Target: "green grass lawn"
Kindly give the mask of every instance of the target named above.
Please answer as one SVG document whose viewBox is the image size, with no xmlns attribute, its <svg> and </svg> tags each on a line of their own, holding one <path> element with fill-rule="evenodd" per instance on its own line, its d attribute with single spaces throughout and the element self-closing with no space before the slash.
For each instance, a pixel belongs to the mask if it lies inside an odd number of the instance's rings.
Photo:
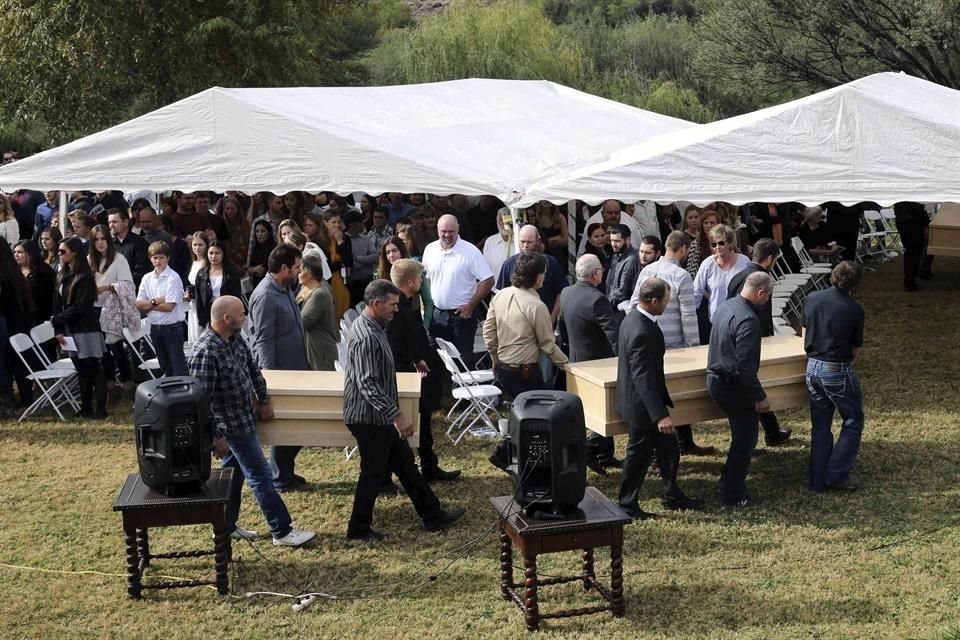
<svg viewBox="0 0 960 640">
<path fill-rule="evenodd" d="M 960 438 L 958 323 L 960 312 L 960 260 L 938 258 L 937 279 L 913 295 L 902 292 L 899 260 L 867 274 L 858 298 L 867 310 L 866 343 L 857 366 L 867 401 L 867 422 L 857 474 L 865 487 L 852 495 L 810 495 L 805 488 L 809 425 L 806 411 L 785 412 L 780 419 L 796 436 L 789 446 L 767 451 L 755 460 L 748 484 L 763 504 L 741 513 L 720 509 L 713 492 L 723 458 L 684 458 L 680 477 L 688 494 L 709 499 L 706 512 L 665 516 L 627 527 L 624 553 L 627 617 L 616 620 L 608 614 L 546 622 L 542 633 L 564 638 L 860 638 L 931 638 L 955 625 L 960 583 L 956 511 L 960 501 Z M 126 474 L 136 469 L 131 416 L 127 411 L 107 423 L 38 421 L 0 423 L 0 468 L 3 472 L 0 551 L 0 638 L 342 638 L 484 638 L 526 634 L 521 613 L 499 596 L 499 553 L 488 496 L 510 493 L 508 478 L 485 462 L 492 443 L 468 438 L 456 447 L 438 436 L 441 465 L 465 470 L 462 482 L 436 486 L 443 502 L 468 507 L 466 520 L 445 535 L 425 533 L 405 497 L 378 500 L 376 528 L 389 534 L 387 542 L 366 547 L 343 539 L 359 464 L 335 450 L 306 450 L 299 457 L 301 471 L 313 484 L 309 491 L 284 495 L 297 526 L 318 530 L 317 543 L 303 550 L 278 549 L 267 543 L 235 544 L 230 598 L 207 588 L 148 592 L 142 602 L 129 601 L 125 591 L 125 559 L 120 517 L 110 509 Z M 153 551 L 209 545 L 208 527 L 156 530 L 151 537 Z M 344 596 L 341 601 L 321 601 L 299 614 L 278 598 L 243 598 L 247 591 L 298 592 L 304 588 Z M 201 579 L 213 574 L 210 559 L 156 560 L 148 574 Z M 541 589 L 541 611 L 591 602 L 574 583 Z M 577 572 L 579 553 L 540 556 L 541 574 Z M 698 439 L 725 451 L 728 440 L 725 422 L 698 425 Z M 241 524 L 265 531 L 251 496 L 245 493 Z M 587 479 L 610 497 L 616 495 L 619 473 Z M 660 512 L 657 478 L 646 482 L 644 509 Z M 422 567 L 480 537 L 468 554 L 447 567 L 447 559 Z M 599 561 L 598 575 L 608 575 L 607 563 Z"/>
</svg>

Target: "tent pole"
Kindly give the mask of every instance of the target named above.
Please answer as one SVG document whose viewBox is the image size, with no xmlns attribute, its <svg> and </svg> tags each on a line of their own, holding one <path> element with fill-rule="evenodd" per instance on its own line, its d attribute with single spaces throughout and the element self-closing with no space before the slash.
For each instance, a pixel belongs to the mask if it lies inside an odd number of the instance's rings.
<svg viewBox="0 0 960 640">
<path fill-rule="evenodd" d="M 576 281 L 576 271 L 575 266 L 577 258 L 576 254 L 577 252 L 577 202 L 574 200 L 567 203 L 568 248 L 568 275 L 572 276 Z"/>
<path fill-rule="evenodd" d="M 68 204 L 68 192 L 62 189 L 59 194 L 59 226 L 62 237 L 66 237 L 67 212 Z"/>
<path fill-rule="evenodd" d="M 515 252 L 520 254 L 519 237 L 519 232 L 524 223 L 521 220 L 522 209 L 512 206 L 510 206 L 512 220 L 513 222 L 513 240 Z"/>
</svg>

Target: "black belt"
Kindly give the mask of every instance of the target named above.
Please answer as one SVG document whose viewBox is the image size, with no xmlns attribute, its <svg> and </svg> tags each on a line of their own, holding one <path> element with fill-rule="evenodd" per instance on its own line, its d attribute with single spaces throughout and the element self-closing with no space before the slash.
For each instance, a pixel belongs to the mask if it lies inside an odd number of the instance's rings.
<svg viewBox="0 0 960 640">
<path fill-rule="evenodd" d="M 517 371 L 524 371 L 529 370 L 535 367 L 539 367 L 537 363 L 529 364 L 523 364 L 519 365 L 511 364 L 500 362 L 497 366 L 508 370 Z"/>
</svg>

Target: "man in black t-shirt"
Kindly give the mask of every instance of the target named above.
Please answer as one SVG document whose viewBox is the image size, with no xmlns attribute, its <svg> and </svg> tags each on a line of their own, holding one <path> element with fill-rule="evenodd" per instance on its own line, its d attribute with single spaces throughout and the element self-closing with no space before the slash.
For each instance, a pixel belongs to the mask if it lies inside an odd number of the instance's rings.
<svg viewBox="0 0 960 640">
<path fill-rule="evenodd" d="M 809 488 L 816 492 L 831 490 L 854 490 L 858 485 L 849 477 L 859 450 L 864 421 L 863 390 L 851 364 L 863 342 L 864 312 L 862 307 L 850 297 L 862 276 L 862 266 L 852 261 L 843 261 L 831 273 L 831 288 L 810 294 L 803 309 L 804 345 L 808 358 L 806 381 L 810 393 L 811 443 Z M 840 434 L 834 443 L 831 428 L 835 410 L 840 412 L 842 423 Z"/>
</svg>

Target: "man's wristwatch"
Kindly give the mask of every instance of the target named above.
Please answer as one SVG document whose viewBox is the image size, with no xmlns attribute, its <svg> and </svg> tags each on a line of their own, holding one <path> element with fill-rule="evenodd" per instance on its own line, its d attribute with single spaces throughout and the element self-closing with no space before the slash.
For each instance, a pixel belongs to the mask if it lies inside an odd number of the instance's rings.
<svg viewBox="0 0 960 640">
<path fill-rule="evenodd" d="M 156 299 L 154 298 L 153 297 L 150 301 L 152 307 L 156 307 L 157 305 Z"/>
</svg>

